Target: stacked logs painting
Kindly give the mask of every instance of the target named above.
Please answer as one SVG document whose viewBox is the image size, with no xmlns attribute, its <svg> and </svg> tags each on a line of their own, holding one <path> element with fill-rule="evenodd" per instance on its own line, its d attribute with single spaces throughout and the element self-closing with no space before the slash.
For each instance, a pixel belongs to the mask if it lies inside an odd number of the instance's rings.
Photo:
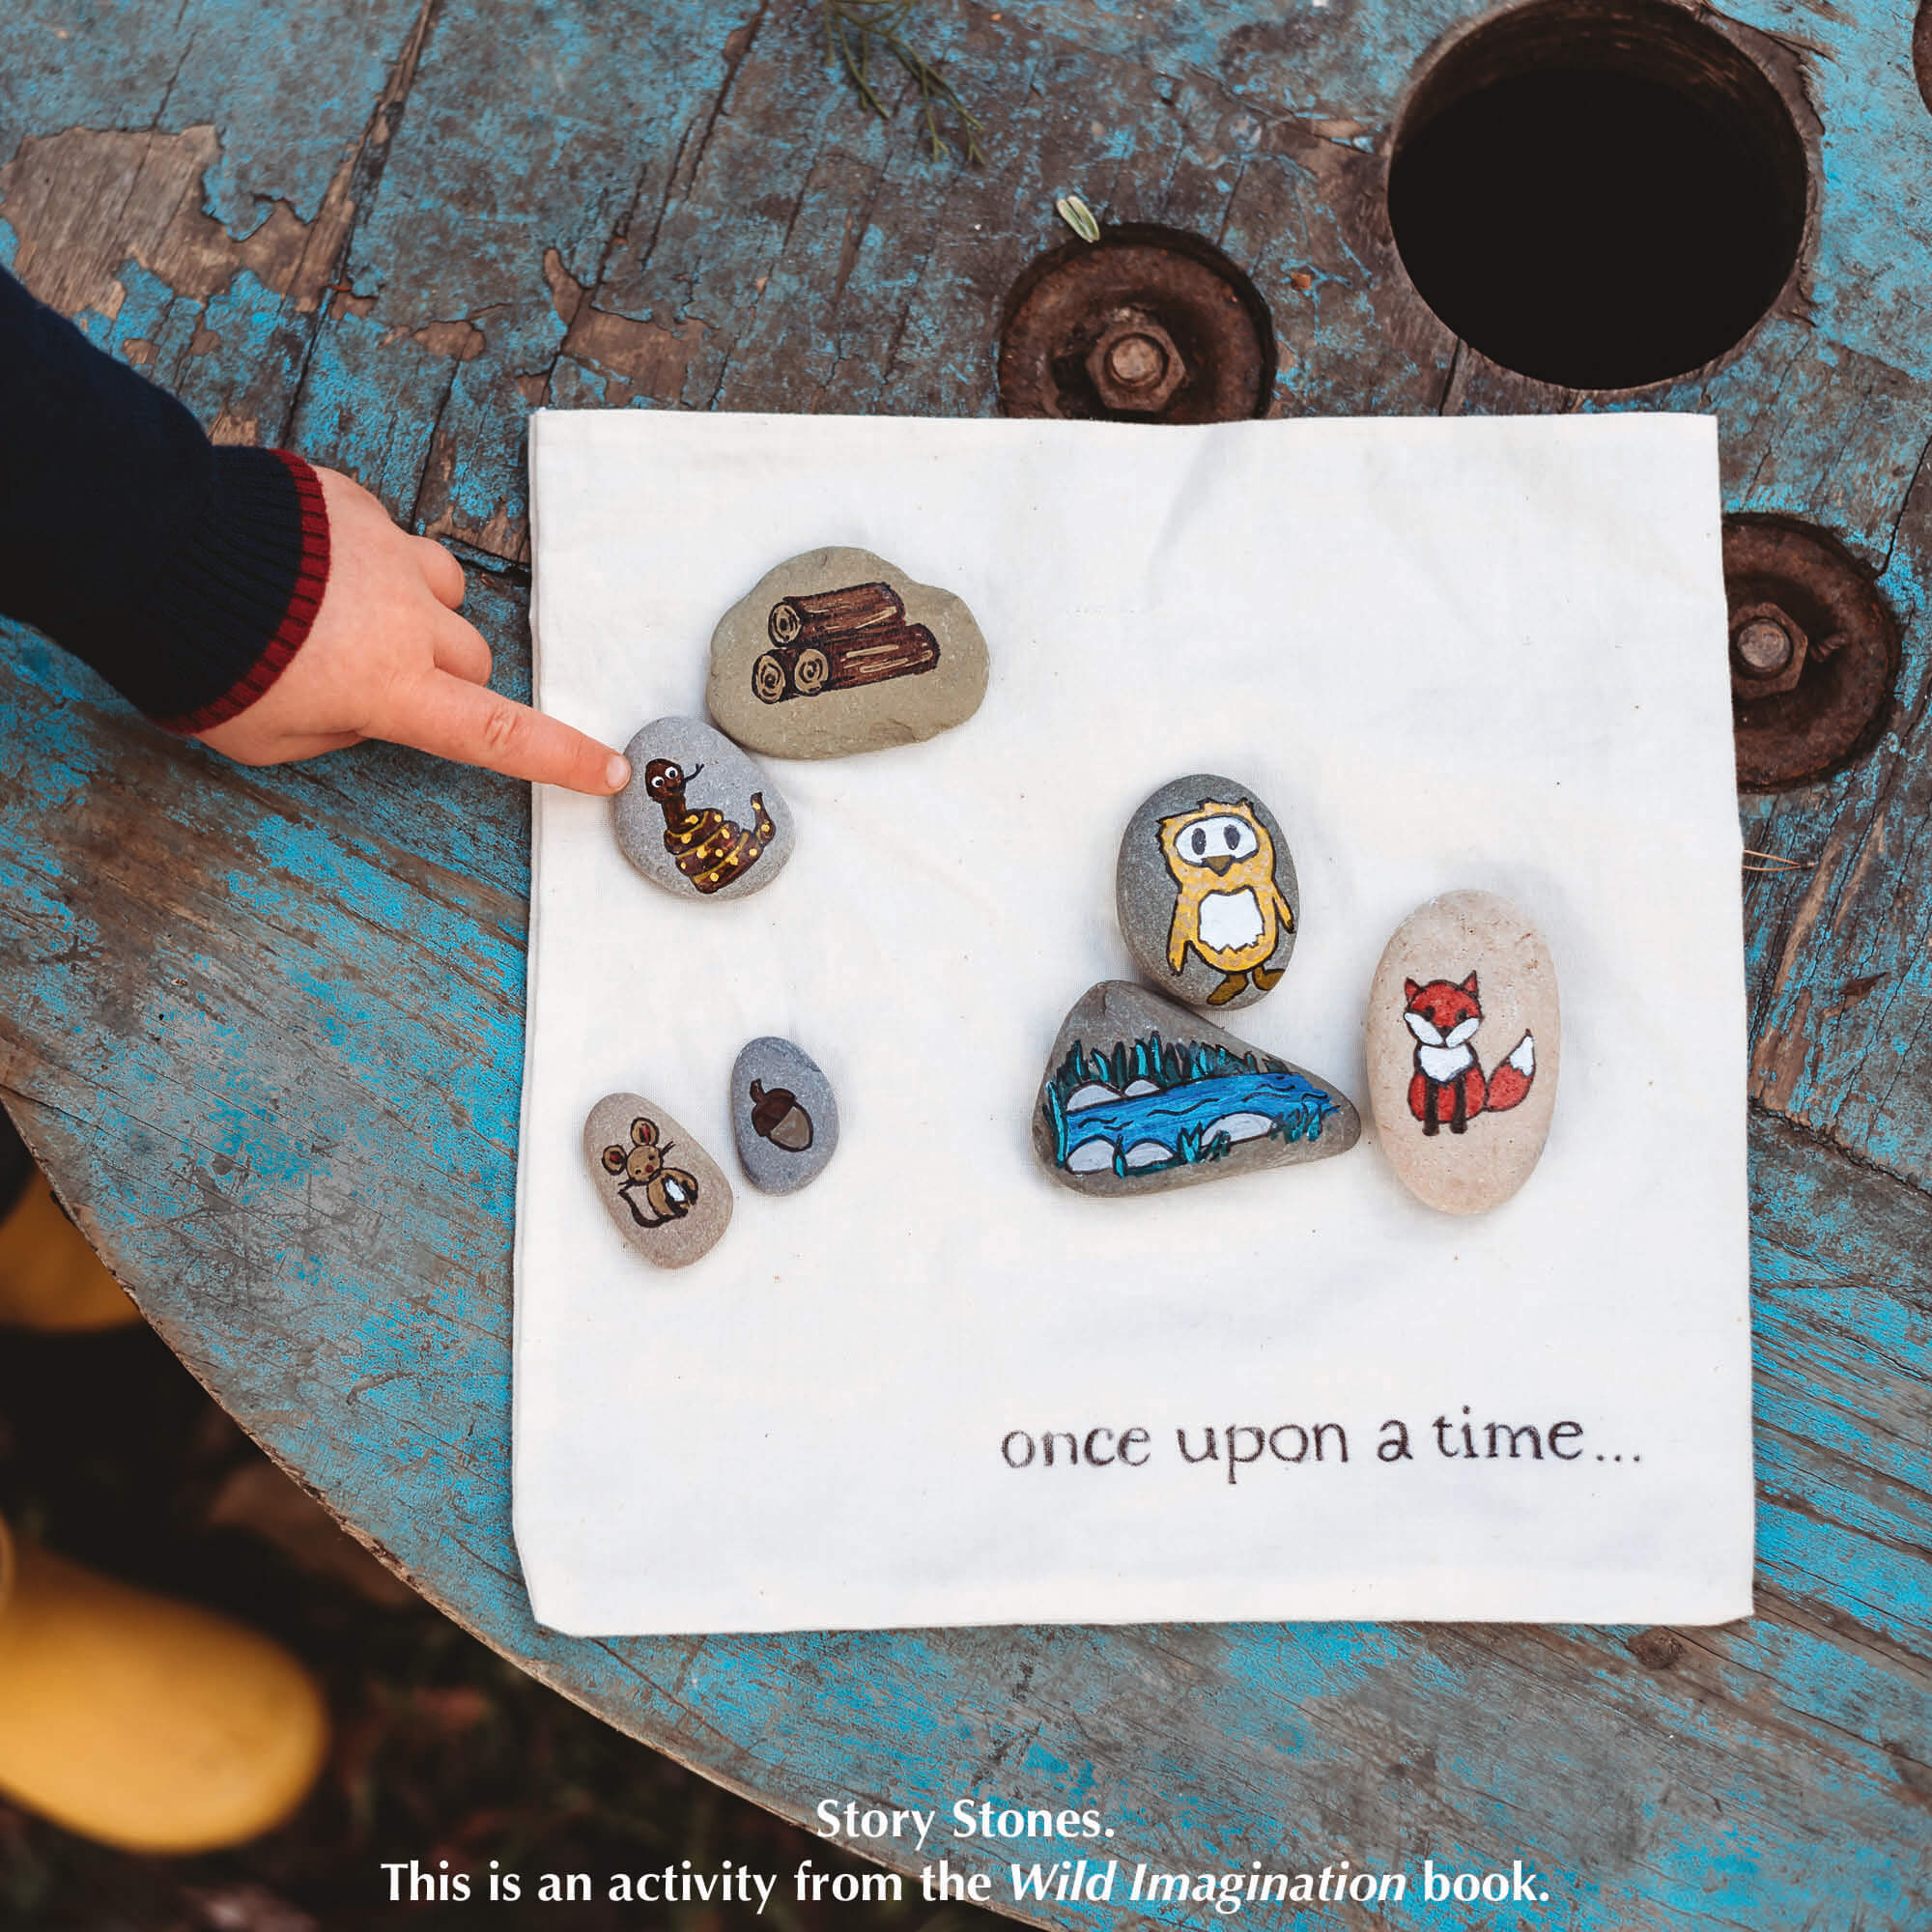
<svg viewBox="0 0 1932 1932">
<path fill-rule="evenodd" d="M 888 582 L 874 582 L 828 591 L 785 597 L 772 606 L 767 626 L 773 648 L 759 655 L 753 668 L 753 691 L 768 704 L 929 671 L 939 662 L 939 644 L 926 626 L 907 623 L 902 600 Z"/>
</svg>

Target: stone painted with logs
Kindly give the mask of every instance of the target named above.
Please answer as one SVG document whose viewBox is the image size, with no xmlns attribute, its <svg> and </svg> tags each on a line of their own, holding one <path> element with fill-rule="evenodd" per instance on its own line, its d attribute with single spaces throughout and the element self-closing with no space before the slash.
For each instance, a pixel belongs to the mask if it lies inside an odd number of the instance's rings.
<svg viewBox="0 0 1932 1932">
<path fill-rule="evenodd" d="M 781 757 L 823 758 L 924 740 L 971 717 L 984 696 L 988 677 L 988 648 L 964 601 L 947 590 L 918 582 L 889 561 L 862 549 L 829 548 L 795 556 L 772 569 L 721 621 L 713 635 L 706 704 L 719 727 L 744 747 Z"/>
</svg>

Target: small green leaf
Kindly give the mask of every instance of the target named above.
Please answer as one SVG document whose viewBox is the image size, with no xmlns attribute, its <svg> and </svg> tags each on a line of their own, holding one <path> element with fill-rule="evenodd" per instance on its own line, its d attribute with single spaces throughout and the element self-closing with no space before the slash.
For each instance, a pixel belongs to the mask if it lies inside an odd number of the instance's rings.
<svg viewBox="0 0 1932 1932">
<path fill-rule="evenodd" d="M 1100 224 L 1091 209 L 1078 194 L 1063 196 L 1055 202 L 1056 213 L 1079 238 L 1090 243 L 1097 243 L 1101 238 Z"/>
</svg>

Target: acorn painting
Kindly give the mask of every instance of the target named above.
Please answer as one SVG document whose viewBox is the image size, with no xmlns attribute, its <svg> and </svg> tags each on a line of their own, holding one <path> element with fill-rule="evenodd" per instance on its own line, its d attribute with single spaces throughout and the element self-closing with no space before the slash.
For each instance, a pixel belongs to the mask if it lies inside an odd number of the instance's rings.
<svg viewBox="0 0 1932 1932">
<path fill-rule="evenodd" d="M 813 1144 L 813 1124 L 810 1115 L 790 1091 L 782 1088 L 768 1090 L 754 1078 L 750 1084 L 749 1093 L 752 1103 L 752 1125 L 757 1135 L 790 1151 L 803 1153 Z"/>
<path fill-rule="evenodd" d="M 795 1043 L 773 1035 L 751 1040 L 739 1055 L 731 1076 L 730 1102 L 734 1139 L 745 1175 L 763 1192 L 789 1194 L 810 1183 L 830 1161 L 839 1139 L 838 1108 L 830 1082 L 815 1061 Z"/>
</svg>

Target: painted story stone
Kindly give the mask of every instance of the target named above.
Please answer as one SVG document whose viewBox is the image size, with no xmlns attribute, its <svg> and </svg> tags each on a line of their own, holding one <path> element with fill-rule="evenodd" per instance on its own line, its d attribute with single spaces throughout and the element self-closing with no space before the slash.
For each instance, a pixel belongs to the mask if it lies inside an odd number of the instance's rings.
<svg viewBox="0 0 1932 1932">
<path fill-rule="evenodd" d="M 1359 1112 L 1336 1085 L 1250 1045 L 1187 1009 L 1125 981 L 1104 981 L 1089 989 L 1066 1015 L 1050 1052 L 1033 1124 L 1036 1151 L 1052 1178 L 1080 1192 L 1115 1196 L 1156 1191 L 1345 1152 L 1360 1137 Z"/>
<path fill-rule="evenodd" d="M 753 894 L 774 881 L 789 858 L 794 840 L 793 815 L 778 788 L 740 749 L 700 720 L 663 717 L 639 729 L 625 748 L 633 778 L 612 803 L 617 839 L 626 857 L 644 876 L 681 897 L 724 899 Z"/>
<path fill-rule="evenodd" d="M 1289 844 L 1276 818 L 1251 787 L 1213 774 L 1195 774 L 1159 786 L 1135 811 L 1122 838 L 1117 867 L 1117 912 L 1123 935 L 1139 968 L 1162 992 L 1194 1006 L 1235 1009 L 1262 1000 L 1280 979 L 1293 949 L 1299 916 L 1298 888 Z"/>
<path fill-rule="evenodd" d="M 1541 1157 L 1554 1104 L 1561 1046 L 1557 979 L 1548 947 L 1529 918 L 1507 899 L 1484 891 L 1457 891 L 1425 904 L 1404 921 L 1388 943 L 1373 979 L 1364 1029 L 1370 1101 L 1382 1146 L 1399 1178 L 1422 1202 L 1449 1213 L 1475 1214 L 1498 1206 L 1520 1189 Z"/>
<path fill-rule="evenodd" d="M 814 1060 L 794 1043 L 780 1037 L 762 1037 L 750 1041 L 739 1053 L 731 1074 L 730 1110 L 738 1156 L 747 1178 L 762 1191 L 783 1194 L 804 1187 L 823 1171 L 837 1148 L 839 1131 L 838 1112 L 831 1084 Z"/>
<path fill-rule="evenodd" d="M 893 564 L 863 549 L 826 548 L 790 558 L 770 571 L 719 623 L 712 639 L 707 702 L 712 718 L 729 737 L 752 750 L 787 757 L 823 758 L 921 741 L 971 718 L 984 696 L 990 665 L 984 638 L 964 602 L 952 592 L 916 582 Z"/>
<path fill-rule="evenodd" d="M 583 1147 L 592 1180 L 614 1226 L 627 1243 L 658 1266 L 681 1267 L 696 1261 L 718 1242 L 729 1222 L 734 1199 L 727 1178 L 693 1135 L 661 1106 L 635 1093 L 607 1095 L 591 1110 L 584 1126 Z"/>
</svg>

